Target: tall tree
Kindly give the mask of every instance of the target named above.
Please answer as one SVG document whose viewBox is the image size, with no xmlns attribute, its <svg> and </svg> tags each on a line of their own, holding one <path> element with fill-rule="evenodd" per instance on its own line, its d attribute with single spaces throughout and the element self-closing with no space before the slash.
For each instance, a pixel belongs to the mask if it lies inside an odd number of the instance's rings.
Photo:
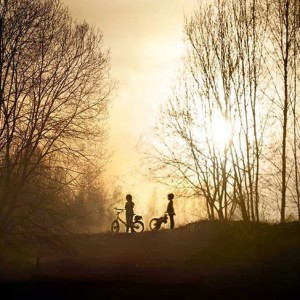
<svg viewBox="0 0 300 300">
<path fill-rule="evenodd" d="M 0 193 L 0 217 L 1 227 L 5 233 L 16 228 L 24 207 L 37 209 L 27 203 L 22 196 L 25 187 L 33 184 L 33 178 L 39 175 L 40 165 L 47 166 L 48 170 L 62 168 L 68 173 L 69 179 L 76 174 L 76 165 L 83 159 L 88 159 L 91 153 L 89 144 L 99 141 L 102 148 L 105 135 L 104 124 L 107 114 L 107 105 L 113 85 L 109 77 L 109 54 L 102 46 L 103 35 L 85 23 L 73 22 L 66 7 L 58 0 L 17 0 L 5 2 L 1 12 L 0 49 L 1 64 L 0 69 L 0 176 L 1 180 Z"/>
<path fill-rule="evenodd" d="M 293 108 L 293 98 L 296 99 L 297 95 L 297 79 L 294 75 L 295 70 L 297 73 L 297 64 L 296 64 L 298 53 L 296 45 L 299 38 L 299 22 L 296 16 L 299 12 L 299 6 L 298 1 L 290 0 L 278 0 L 273 2 L 269 2 L 271 15 L 271 20 L 269 24 L 270 40 L 273 45 L 273 51 L 269 51 L 269 55 L 274 62 L 269 64 L 270 71 L 273 75 L 274 96 L 276 104 L 278 108 L 278 112 L 281 116 L 279 119 L 282 132 L 281 145 L 281 163 L 279 167 L 281 178 L 281 191 L 280 218 L 281 222 L 285 222 L 286 214 L 287 196 L 288 198 L 290 188 L 288 182 L 292 172 L 292 167 L 289 163 L 290 151 L 288 143 L 290 134 L 290 129 L 297 121 L 295 117 L 291 119 Z"/>
<path fill-rule="evenodd" d="M 287 186 L 287 181 L 291 177 L 292 167 L 287 167 L 287 161 L 293 160 L 286 143 L 292 136 L 287 119 L 291 111 L 291 94 L 297 99 L 289 74 L 298 67 L 291 65 L 291 58 L 297 56 L 295 49 L 297 27 L 295 20 L 296 2 L 278 0 L 274 2 L 250 0 L 244 1 L 227 1 L 217 0 L 206 4 L 202 4 L 185 26 L 185 31 L 188 48 L 188 53 L 184 67 L 184 71 L 173 96 L 169 99 L 160 124 L 158 143 L 155 143 L 155 159 L 157 166 L 158 176 L 164 176 L 168 182 L 168 169 L 177 183 L 188 187 L 207 201 L 207 211 L 209 218 L 214 218 L 217 211 L 218 218 L 240 217 L 245 220 L 260 221 L 262 207 L 267 203 L 273 205 L 272 197 L 278 190 L 278 173 L 281 177 L 281 221 L 284 221 L 287 191 L 292 188 Z M 230 133 L 220 151 L 220 141 L 216 141 L 214 130 L 220 119 L 223 127 L 218 129 L 225 135 L 228 126 Z M 282 153 L 279 160 L 276 155 L 275 146 Z M 281 143 L 278 137 L 278 130 L 282 130 Z M 294 125 L 298 115 L 294 114 Z M 278 118 L 279 111 L 283 118 Z M 272 189 L 272 194 L 266 191 Z"/>
</svg>

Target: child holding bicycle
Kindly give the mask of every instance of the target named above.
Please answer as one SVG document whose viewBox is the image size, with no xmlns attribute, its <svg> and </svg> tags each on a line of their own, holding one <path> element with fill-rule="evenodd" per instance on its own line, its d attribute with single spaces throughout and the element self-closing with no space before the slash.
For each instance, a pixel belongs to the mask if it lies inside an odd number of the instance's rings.
<svg viewBox="0 0 300 300">
<path fill-rule="evenodd" d="M 132 195 L 128 194 L 127 193 L 126 198 L 127 201 L 125 205 L 126 215 L 126 224 L 127 222 L 126 228 L 126 232 L 129 232 L 129 227 L 130 229 L 131 225 L 133 218 L 134 213 L 133 209 L 135 204 L 133 203 L 132 199 Z"/>
</svg>

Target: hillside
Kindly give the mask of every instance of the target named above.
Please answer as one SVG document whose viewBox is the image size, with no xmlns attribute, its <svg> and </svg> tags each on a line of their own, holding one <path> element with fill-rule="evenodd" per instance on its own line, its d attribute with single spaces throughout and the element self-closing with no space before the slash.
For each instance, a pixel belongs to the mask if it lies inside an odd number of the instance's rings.
<svg viewBox="0 0 300 300">
<path fill-rule="evenodd" d="M 167 295 L 183 299 L 198 299 L 204 297 L 257 298 L 273 297 L 278 298 L 294 298 L 300 291 L 300 223 L 292 223 L 281 225 L 273 225 L 237 222 L 213 222 L 204 221 L 179 228 L 173 231 L 146 232 L 142 234 L 110 234 L 78 235 L 70 237 L 66 247 L 44 251 L 39 261 L 39 265 L 26 270 L 19 281 L 12 280 L 1 283 L 9 294 L 13 288 L 16 297 L 25 293 L 52 297 L 62 295 L 66 298 L 85 294 L 90 299 L 97 299 L 101 295 L 108 299 L 121 296 L 128 297 L 135 295 L 144 299 L 162 295 Z"/>
</svg>

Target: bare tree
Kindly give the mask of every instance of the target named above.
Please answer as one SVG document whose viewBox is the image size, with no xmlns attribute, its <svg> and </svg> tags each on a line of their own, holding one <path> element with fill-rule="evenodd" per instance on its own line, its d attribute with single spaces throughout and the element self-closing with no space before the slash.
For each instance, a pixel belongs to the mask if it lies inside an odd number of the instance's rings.
<svg viewBox="0 0 300 300">
<path fill-rule="evenodd" d="M 297 111 L 297 103 L 298 91 L 297 93 L 298 78 L 297 61 L 299 56 L 297 46 L 299 38 L 299 22 L 298 18 L 299 10 L 299 6 L 298 1 L 288 0 L 279 0 L 281 1 L 269 2 L 271 19 L 268 30 L 269 34 L 269 39 L 272 44 L 272 50 L 268 53 L 271 60 L 269 64 L 269 71 L 272 75 L 273 85 L 273 100 L 277 108 L 276 111 L 278 127 L 282 129 L 282 135 L 280 145 L 281 163 L 276 165 L 278 172 L 281 176 L 280 213 L 280 218 L 281 222 L 285 222 L 287 201 L 291 194 L 291 181 L 294 164 L 296 179 L 296 194 L 297 192 L 298 173 L 297 151 L 295 144 L 291 140 L 292 136 L 296 134 L 295 130 L 298 122 Z M 292 149 L 294 147 L 294 160 L 293 158 Z"/>
<path fill-rule="evenodd" d="M 68 177 L 66 184 L 71 182 L 78 172 L 76 169 L 80 161 L 92 158 L 92 147 L 87 145 L 99 143 L 101 150 L 98 154 L 103 154 L 103 144 L 105 136 L 104 124 L 107 114 L 107 105 L 113 86 L 109 76 L 109 61 L 108 52 L 102 49 L 102 34 L 85 23 L 77 23 L 72 20 L 67 9 L 58 0 L 36 1 L 7 1 L 1 12 L 0 54 L 1 58 L 0 73 L 0 166 L 1 186 L 0 199 L 1 203 L 0 216 L 2 232 L 9 232 L 20 227 L 18 221 L 24 207 L 33 211 L 42 206 L 26 202 L 22 196 L 25 186 L 32 185 L 42 165 L 50 169 L 64 169 Z"/>
<path fill-rule="evenodd" d="M 240 217 L 245 220 L 260 221 L 260 210 L 265 200 L 264 189 L 266 179 L 263 174 L 269 161 L 266 152 L 273 121 L 271 117 L 275 106 L 274 100 L 267 92 L 272 79 L 267 66 L 270 36 L 270 19 L 271 7 L 267 1 L 259 2 L 254 0 L 242 1 L 224 1 L 218 0 L 208 4 L 203 4 L 186 24 L 185 30 L 188 47 L 188 55 L 185 61 L 183 77 L 178 84 L 180 86 L 169 100 L 159 130 L 159 138 L 155 145 L 155 160 L 158 166 L 154 170 L 167 181 L 171 172 L 175 181 L 175 185 L 184 184 L 207 201 L 208 218 L 214 218 L 216 212 L 219 219 L 235 217 Z M 220 148 L 214 137 L 214 125 L 221 119 L 230 132 L 224 145 Z"/>
</svg>

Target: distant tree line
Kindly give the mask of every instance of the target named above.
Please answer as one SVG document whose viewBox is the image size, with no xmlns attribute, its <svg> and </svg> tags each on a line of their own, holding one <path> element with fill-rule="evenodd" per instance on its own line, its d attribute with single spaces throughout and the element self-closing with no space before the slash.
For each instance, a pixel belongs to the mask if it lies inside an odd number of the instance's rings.
<svg viewBox="0 0 300 300">
<path fill-rule="evenodd" d="M 239 219 L 255 221 L 276 219 L 284 222 L 291 216 L 300 221 L 300 198 L 299 143 L 300 129 L 299 125 L 300 33 L 300 2 L 296 0 L 214 0 L 201 3 L 199 7 L 185 24 L 185 38 L 188 50 L 184 62 L 184 68 L 164 109 L 156 130 L 156 137 L 147 155 L 151 162 L 150 170 L 159 180 L 174 187 L 184 195 L 198 198 L 204 203 L 208 219 Z M 213 136 L 216 120 L 224 119 L 224 126 L 228 126 L 230 132 L 229 137 L 222 146 Z"/>
<path fill-rule="evenodd" d="M 102 33 L 92 28 L 85 22 L 80 23 L 72 20 L 67 8 L 58 0 L 7 0 L 0 3 L 0 235 L 43 235 L 64 230 L 77 222 L 78 228 L 84 220 L 83 216 L 93 212 L 99 212 L 103 207 L 105 193 L 99 178 L 106 157 L 105 140 L 106 136 L 105 123 L 107 116 L 107 107 L 113 87 L 109 74 L 110 65 L 108 51 L 104 49 Z M 91 179 L 87 184 L 82 182 Z"/>
</svg>

